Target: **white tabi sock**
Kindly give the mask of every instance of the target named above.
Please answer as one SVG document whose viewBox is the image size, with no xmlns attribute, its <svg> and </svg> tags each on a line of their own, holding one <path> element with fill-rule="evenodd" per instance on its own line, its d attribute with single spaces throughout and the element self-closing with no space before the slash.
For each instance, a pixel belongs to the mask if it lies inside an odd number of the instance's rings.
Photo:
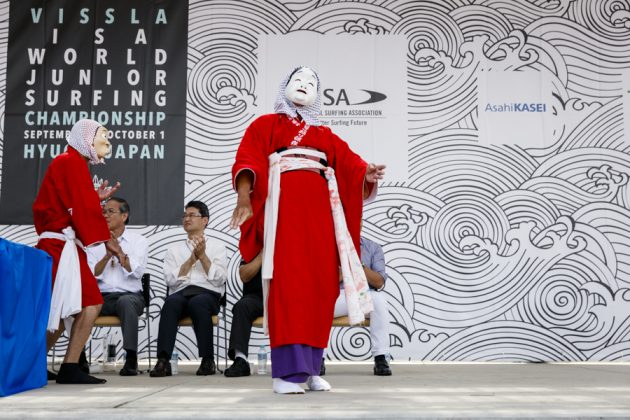
<svg viewBox="0 0 630 420">
<path fill-rule="evenodd" d="M 273 378 L 273 392 L 280 394 L 304 394 L 305 392 L 303 388 L 298 385 L 298 384 L 286 381 L 280 378 Z"/>
<path fill-rule="evenodd" d="M 235 356 L 234 360 L 235 360 L 240 357 L 241 358 L 246 361 L 247 361 L 247 356 L 243 353 L 240 351 L 236 350 L 235 352 Z"/>
<path fill-rule="evenodd" d="M 325 380 L 319 376 L 310 376 L 307 381 L 308 386 L 311 391 L 327 391 L 331 390 L 331 385 Z"/>
</svg>

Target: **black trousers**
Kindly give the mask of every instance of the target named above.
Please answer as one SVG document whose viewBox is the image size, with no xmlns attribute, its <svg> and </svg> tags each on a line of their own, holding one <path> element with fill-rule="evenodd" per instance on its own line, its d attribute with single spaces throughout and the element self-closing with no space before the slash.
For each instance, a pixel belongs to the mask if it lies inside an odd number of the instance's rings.
<svg viewBox="0 0 630 420">
<path fill-rule="evenodd" d="M 192 320 L 194 332 L 197 340 L 198 352 L 199 357 L 214 357 L 212 315 L 217 315 L 219 311 L 219 293 L 209 292 L 185 297 L 181 291 L 167 297 L 162 308 L 159 326 L 157 349 L 158 357 L 170 359 L 175 345 L 179 321 L 189 315 Z"/>
<path fill-rule="evenodd" d="M 249 294 L 244 296 L 234 305 L 232 310 L 233 314 L 228 355 L 231 360 L 234 360 L 236 349 L 247 356 L 253 321 L 257 318 L 263 315 L 263 304 L 262 297 L 253 294 Z"/>
</svg>

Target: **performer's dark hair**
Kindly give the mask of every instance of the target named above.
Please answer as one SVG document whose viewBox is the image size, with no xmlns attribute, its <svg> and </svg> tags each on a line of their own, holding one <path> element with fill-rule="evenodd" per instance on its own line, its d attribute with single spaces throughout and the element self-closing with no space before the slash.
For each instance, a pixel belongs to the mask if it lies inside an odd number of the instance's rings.
<svg viewBox="0 0 630 420">
<path fill-rule="evenodd" d="M 307 66 L 303 65 L 294 69 L 290 75 L 289 76 L 287 80 L 291 80 L 292 76 L 300 70 L 306 68 L 310 69 L 315 75 L 319 86 L 320 83 L 318 74 L 311 68 Z"/>
<path fill-rule="evenodd" d="M 288 78 L 288 80 L 291 80 L 292 76 L 298 71 L 304 68 L 304 66 L 300 66 L 300 67 L 295 68 L 291 73 Z"/>
<path fill-rule="evenodd" d="M 120 210 L 121 214 L 123 213 L 127 214 L 127 218 L 124 222 L 126 226 L 129 223 L 130 219 L 130 207 L 128 203 L 125 199 L 118 197 L 112 197 L 107 200 L 108 201 L 115 201 L 120 204 L 119 205 Z"/>
<path fill-rule="evenodd" d="M 192 207 L 197 209 L 202 217 L 206 217 L 209 218 L 209 210 L 206 204 L 200 201 L 196 201 L 195 200 L 188 202 L 185 207 L 185 209 Z"/>
</svg>

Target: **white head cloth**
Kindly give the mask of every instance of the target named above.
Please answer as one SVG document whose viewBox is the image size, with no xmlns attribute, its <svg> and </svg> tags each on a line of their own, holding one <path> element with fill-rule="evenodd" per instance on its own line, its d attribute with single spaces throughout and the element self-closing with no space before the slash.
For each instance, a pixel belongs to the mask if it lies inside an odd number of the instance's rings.
<svg viewBox="0 0 630 420">
<path fill-rule="evenodd" d="M 310 125 L 315 126 L 322 125 L 318 118 L 321 111 L 321 84 L 317 73 L 309 67 L 303 66 L 299 66 L 292 70 L 283 80 L 280 85 L 274 108 L 274 113 L 283 113 L 293 118 L 297 117 L 297 112 Z M 300 106 L 299 108 L 291 101 L 286 98 L 285 91 L 287 85 L 293 74 L 301 68 L 308 68 L 313 71 L 317 79 L 317 95 L 314 103 L 308 106 Z"/>
<path fill-rule="evenodd" d="M 66 139 L 68 144 L 76 150 L 83 156 L 88 159 L 90 164 L 99 164 L 104 163 L 104 159 L 99 158 L 93 145 L 94 139 L 97 131 L 102 125 L 93 120 L 87 119 L 83 119 L 75 123 Z"/>
</svg>

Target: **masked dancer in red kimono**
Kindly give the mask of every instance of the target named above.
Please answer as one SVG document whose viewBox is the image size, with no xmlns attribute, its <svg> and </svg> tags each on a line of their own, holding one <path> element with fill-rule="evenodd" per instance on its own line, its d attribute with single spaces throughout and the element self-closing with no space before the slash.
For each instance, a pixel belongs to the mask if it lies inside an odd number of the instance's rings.
<svg viewBox="0 0 630 420">
<path fill-rule="evenodd" d="M 103 301 L 97 282 L 88 265 L 84 248 L 105 242 L 108 252 L 120 259 L 124 258 L 124 253 L 118 244 L 111 239 L 108 226 L 102 214 L 101 201 L 113 195 L 120 185 L 107 189 L 107 181 L 96 191 L 87 164 L 101 164 L 112 149 L 108 139 L 108 130 L 95 121 L 86 119 L 76 122 L 67 138 L 68 146 L 66 151 L 55 158 L 48 167 L 33 206 L 34 223 L 39 239 L 37 247 L 53 257 L 53 293 L 48 325 L 47 343 L 48 351 L 53 346 L 67 325 L 70 332 L 68 348 L 56 378 L 57 383 L 70 384 L 93 384 L 106 382 L 80 369 L 79 358 L 98 315 Z"/>
<path fill-rule="evenodd" d="M 349 313 L 350 321 L 359 324 L 372 309 L 367 284 L 358 254 L 360 247 L 359 239 L 363 200 L 376 195 L 376 182 L 384 176 L 384 165 L 367 164 L 342 140 L 320 123 L 321 87 L 317 74 L 308 67 L 298 67 L 281 82 L 273 113 L 259 117 L 247 129 L 238 150 L 232 172 L 234 185 L 238 195 L 237 204 L 229 225 L 241 228 L 240 251 L 245 261 L 250 261 L 263 249 L 262 277 L 265 312 L 265 330 L 270 336 L 273 385 L 274 392 L 285 394 L 305 393 L 300 384 L 306 382 L 309 390 L 320 391 L 330 390 L 330 384 L 319 376 L 323 350 L 327 346 L 336 298 L 339 292 L 339 279 L 341 270 L 346 295 L 351 302 Z"/>
</svg>

